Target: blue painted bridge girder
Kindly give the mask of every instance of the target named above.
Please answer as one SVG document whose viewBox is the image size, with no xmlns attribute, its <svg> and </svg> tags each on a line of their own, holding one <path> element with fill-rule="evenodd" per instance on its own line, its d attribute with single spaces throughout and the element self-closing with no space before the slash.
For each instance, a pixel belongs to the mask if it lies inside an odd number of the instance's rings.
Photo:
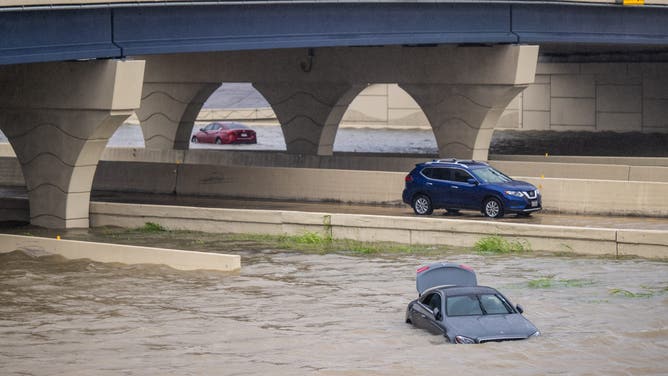
<svg viewBox="0 0 668 376">
<path fill-rule="evenodd" d="M 291 3 L 235 3 L 226 4 L 126 4 L 69 8 L 0 8 L 0 64 L 11 64 L 79 59 L 112 58 L 153 54 L 309 47 L 481 43 L 485 44 L 540 43 L 631 46 L 668 47 L 668 7 L 625 7 L 614 5 L 595 5 L 540 3 L 452 3 L 448 2 L 340 3 L 305 2 Z"/>
</svg>

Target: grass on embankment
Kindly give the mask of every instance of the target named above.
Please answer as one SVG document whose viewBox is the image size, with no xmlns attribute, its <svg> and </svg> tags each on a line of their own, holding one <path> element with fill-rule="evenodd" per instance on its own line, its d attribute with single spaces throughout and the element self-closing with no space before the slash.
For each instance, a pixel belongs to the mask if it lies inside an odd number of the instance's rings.
<svg viewBox="0 0 668 376">
<path fill-rule="evenodd" d="M 474 244 L 474 249 L 481 254 L 502 254 L 521 253 L 530 252 L 531 250 L 530 244 L 525 240 L 510 241 L 498 235 L 484 237 Z"/>
<path fill-rule="evenodd" d="M 30 233 L 24 230 L 15 232 L 19 234 L 51 237 L 57 234 L 72 240 L 92 241 L 188 250 L 212 252 L 231 252 L 249 250 L 283 249 L 311 253 L 346 253 L 362 255 L 379 254 L 419 254 L 430 255 L 434 254 L 471 253 L 472 248 L 446 245 L 409 245 L 391 242 L 368 242 L 334 238 L 315 232 L 305 232 L 299 235 L 234 234 L 230 233 L 217 233 L 180 230 L 170 230 L 157 223 L 147 222 L 142 226 L 137 228 L 100 227 L 83 230 L 54 230 L 30 228 Z M 482 255 L 499 254 L 520 254 L 530 252 L 529 243 L 523 240 L 511 241 L 499 236 L 495 235 L 482 238 L 473 246 L 473 251 Z"/>
<path fill-rule="evenodd" d="M 299 235 L 232 234 L 228 233 L 203 233 L 191 231 L 168 230 L 158 224 L 148 222 L 143 226 L 135 229 L 103 228 L 92 230 L 96 235 L 116 241 L 131 240 L 136 242 L 144 239 L 155 246 L 175 247 L 175 241 L 185 249 L 223 251 L 237 248 L 250 249 L 281 249 L 312 253 L 350 253 L 363 255 L 385 253 L 398 253 L 433 254 L 446 253 L 454 251 L 470 252 L 471 248 L 440 245 L 408 245 L 390 242 L 367 242 L 344 239 L 335 239 L 329 236 L 314 232 L 305 232 Z M 522 240 L 510 241 L 496 235 L 480 239 L 472 249 L 476 252 L 482 254 L 510 254 L 531 252 L 528 242 Z"/>
</svg>

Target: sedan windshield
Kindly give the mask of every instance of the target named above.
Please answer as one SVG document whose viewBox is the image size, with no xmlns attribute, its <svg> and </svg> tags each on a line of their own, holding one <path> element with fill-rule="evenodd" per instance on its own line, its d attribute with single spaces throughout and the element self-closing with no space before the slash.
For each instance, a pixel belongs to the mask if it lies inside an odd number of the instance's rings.
<svg viewBox="0 0 668 376">
<path fill-rule="evenodd" d="M 456 316 L 470 316 L 481 315 L 504 314 L 514 313 L 513 312 L 509 305 L 497 295 L 489 294 L 482 294 L 480 295 L 472 295 L 450 296 L 446 299 L 446 315 L 451 317 Z"/>
<path fill-rule="evenodd" d="M 512 179 L 506 175 L 499 171 L 491 167 L 484 167 L 480 168 L 472 169 L 471 171 L 476 177 L 479 180 L 483 183 L 504 183 L 512 181 Z"/>
</svg>

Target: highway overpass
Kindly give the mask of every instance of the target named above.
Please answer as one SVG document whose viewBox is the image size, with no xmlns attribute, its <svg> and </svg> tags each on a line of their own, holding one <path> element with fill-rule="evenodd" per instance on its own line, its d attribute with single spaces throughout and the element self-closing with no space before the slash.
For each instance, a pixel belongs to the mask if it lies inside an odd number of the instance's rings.
<svg viewBox="0 0 668 376">
<path fill-rule="evenodd" d="M 626 85 L 644 92 L 646 83 L 655 108 L 668 100 L 668 92 L 655 82 L 663 82 L 667 68 L 663 63 L 668 52 L 668 8 L 665 1 L 648 1 L 643 6 L 627 6 L 610 2 L 486 2 L 319 1 L 85 2 L 0 1 L 0 128 L 8 137 L 22 167 L 30 197 L 31 223 L 49 227 L 87 227 L 90 190 L 97 163 L 109 137 L 133 111 L 141 119 L 147 147 L 161 149 L 185 149 L 196 116 L 207 97 L 223 82 L 251 82 L 271 104 L 283 128 L 288 154 L 331 155 L 334 137 L 343 113 L 356 95 L 370 83 L 397 83 L 417 101 L 432 125 L 441 155 L 485 160 L 493 129 L 507 104 L 534 81 L 539 45 L 542 58 L 549 62 L 597 63 L 599 71 L 624 70 L 609 85 L 620 85 L 623 99 L 627 75 L 641 83 Z M 580 74 L 598 75 L 579 68 L 559 84 L 561 108 L 574 107 L 576 114 L 593 106 L 598 115 L 598 88 L 581 88 Z M 636 72 L 629 72 L 629 62 L 641 64 Z"/>
</svg>

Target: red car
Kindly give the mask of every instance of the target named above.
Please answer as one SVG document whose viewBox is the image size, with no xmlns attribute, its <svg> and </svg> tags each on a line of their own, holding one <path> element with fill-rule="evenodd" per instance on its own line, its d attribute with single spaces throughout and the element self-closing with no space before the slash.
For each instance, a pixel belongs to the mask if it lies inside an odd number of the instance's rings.
<svg viewBox="0 0 668 376">
<path fill-rule="evenodd" d="M 257 144 L 256 132 L 243 124 L 232 122 L 215 122 L 209 124 L 205 127 L 200 129 L 191 139 L 191 143 L 210 143 L 221 144 L 242 143 Z"/>
</svg>

